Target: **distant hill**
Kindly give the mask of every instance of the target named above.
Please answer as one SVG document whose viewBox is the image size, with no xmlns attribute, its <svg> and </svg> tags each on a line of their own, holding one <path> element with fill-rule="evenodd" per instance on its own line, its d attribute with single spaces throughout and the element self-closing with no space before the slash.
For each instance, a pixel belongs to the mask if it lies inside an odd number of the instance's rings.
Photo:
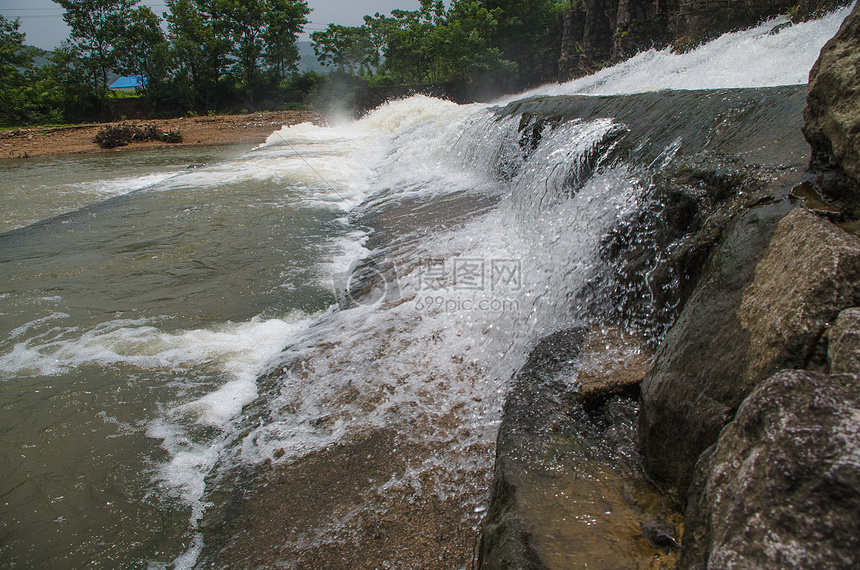
<svg viewBox="0 0 860 570">
<path fill-rule="evenodd" d="M 325 73 L 331 70 L 330 69 L 320 64 L 317 59 L 312 47 L 311 42 L 307 41 L 300 41 L 296 44 L 299 50 L 300 60 L 298 66 L 300 72 L 309 71 L 315 71 Z"/>
</svg>

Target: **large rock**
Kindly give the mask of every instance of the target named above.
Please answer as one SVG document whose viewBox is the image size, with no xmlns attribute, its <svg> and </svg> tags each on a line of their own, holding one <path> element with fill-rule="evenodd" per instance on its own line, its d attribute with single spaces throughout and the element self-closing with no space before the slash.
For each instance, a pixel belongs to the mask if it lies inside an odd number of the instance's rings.
<svg viewBox="0 0 860 570">
<path fill-rule="evenodd" d="M 783 218 L 779 206 L 749 210 L 728 228 L 726 237 L 710 259 L 701 282 L 659 348 L 653 366 L 642 382 L 641 443 L 646 466 L 650 472 L 671 485 L 682 497 L 687 491 L 698 456 L 716 441 L 722 428 L 733 418 L 738 407 L 755 386 L 778 370 L 788 368 L 827 367 L 821 348 L 824 333 L 842 309 L 860 304 L 860 239 L 803 209 L 797 208 Z"/>
<path fill-rule="evenodd" d="M 860 377 L 853 375 L 826 375 L 805 371 L 783 371 L 764 382 L 743 403 L 735 419 L 722 433 L 716 446 L 700 460 L 690 491 L 683 542 L 681 568 L 856 568 L 860 563 Z"/>
<path fill-rule="evenodd" d="M 579 402 L 577 365 L 592 344 L 582 330 L 560 332 L 543 340 L 533 351 L 506 398 L 503 420 L 498 435 L 492 495 L 482 529 L 476 565 L 483 570 L 544 570 L 591 566 L 602 568 L 656 568 L 663 564 L 674 566 L 677 554 L 666 551 L 675 544 L 671 513 L 665 512 L 659 492 L 644 476 L 636 459 L 636 401 L 616 396 L 603 406 L 603 414 L 584 411 Z"/>
<path fill-rule="evenodd" d="M 845 19 L 838 33 L 822 48 L 820 57 L 810 72 L 809 90 L 805 109 L 803 133 L 812 147 L 811 168 L 818 173 L 823 192 L 826 196 L 843 204 L 853 217 L 860 217 L 860 5 Z"/>
</svg>

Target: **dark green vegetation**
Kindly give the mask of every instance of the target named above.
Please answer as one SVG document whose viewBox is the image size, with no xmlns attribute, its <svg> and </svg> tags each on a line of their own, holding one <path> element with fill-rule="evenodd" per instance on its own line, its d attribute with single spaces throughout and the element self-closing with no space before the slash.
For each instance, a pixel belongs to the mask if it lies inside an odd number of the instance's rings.
<svg viewBox="0 0 860 570">
<path fill-rule="evenodd" d="M 140 118 L 202 113 L 315 108 L 324 112 L 336 107 L 362 112 L 389 98 L 418 91 L 459 101 L 489 100 L 498 95 L 590 73 L 650 47 L 688 49 L 720 32 L 755 24 L 762 17 L 782 12 L 801 20 L 831 8 L 842 0 L 763 0 L 756 10 L 738 9 L 728 21 L 720 10 L 704 10 L 704 0 L 614 2 L 610 0 L 452 0 L 447 8 L 441 0 L 421 0 L 419 10 L 393 10 L 390 15 L 365 16 L 365 24 L 354 27 L 334 25 L 311 35 L 314 52 L 330 73 L 298 72 L 299 51 L 295 43 L 311 11 L 304 0 L 165 0 L 168 10 L 164 21 L 137 0 L 54 0 L 66 10 L 64 18 L 73 31 L 60 48 L 48 55 L 48 64 L 35 64 L 45 53 L 27 46 L 16 21 L 0 20 L 0 125 L 77 122 L 136 115 Z M 140 75 L 146 83 L 133 102 L 119 103 L 107 88 L 115 75 Z"/>
<path fill-rule="evenodd" d="M 276 98 L 282 108 L 302 104 L 302 97 L 320 77 L 300 77 L 295 74 L 298 51 L 295 43 L 310 10 L 302 0 L 167 0 L 166 34 L 159 17 L 146 6 L 137 6 L 139 0 L 56 0 L 66 11 L 63 18 L 72 30 L 68 39 L 48 57 L 49 64 L 37 69 L 33 61 L 42 52 L 24 45 L 25 36 L 18 31 L 19 22 L 0 18 L 0 67 L 3 79 L 0 85 L 0 123 L 11 124 L 74 122 L 103 118 L 111 114 L 110 79 L 118 75 L 140 75 L 146 84 L 140 91 L 146 109 L 170 115 L 272 106 L 264 97 Z"/>
<path fill-rule="evenodd" d="M 455 0 L 447 10 L 441 1 L 423 0 L 418 11 L 394 10 L 391 16 L 367 16 L 363 27 L 330 26 L 326 31 L 313 33 L 314 48 L 321 61 L 332 68 L 330 75 L 297 72 L 299 56 L 296 41 L 310 11 L 304 0 L 167 0 L 166 23 L 138 0 L 56 0 L 66 11 L 64 17 L 72 32 L 60 48 L 48 55 L 49 64 L 38 66 L 34 62 L 45 53 L 25 45 L 25 35 L 19 32 L 19 22 L 0 18 L 0 125 L 79 122 L 121 114 L 108 88 L 115 75 L 140 75 L 146 82 L 137 95 L 148 116 L 247 110 L 281 110 L 311 105 L 324 110 L 335 103 L 351 105 L 357 89 L 384 86 L 444 84 L 447 90 L 470 91 L 480 84 L 501 92 L 552 80 L 556 77 L 560 41 L 559 14 L 565 3 L 552 0 L 513 2 Z"/>
</svg>

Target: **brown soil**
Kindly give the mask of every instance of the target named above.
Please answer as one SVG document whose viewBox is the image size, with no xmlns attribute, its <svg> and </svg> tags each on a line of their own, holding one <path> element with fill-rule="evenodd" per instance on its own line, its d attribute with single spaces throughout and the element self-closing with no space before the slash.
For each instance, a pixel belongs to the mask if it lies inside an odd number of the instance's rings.
<svg viewBox="0 0 860 570">
<path fill-rule="evenodd" d="M 190 146 L 221 145 L 245 143 L 262 143 L 270 134 L 283 126 L 309 122 L 321 125 L 325 121 L 320 114 L 309 111 L 283 111 L 241 115 L 185 118 L 159 120 L 127 121 L 123 123 L 88 124 L 65 127 L 42 127 L 12 130 L 0 132 L 0 160 L 95 152 L 123 152 L 128 150 L 168 146 Z M 179 144 L 155 141 L 139 142 L 109 150 L 103 150 L 93 140 L 97 133 L 106 126 L 119 124 L 136 125 L 153 125 L 165 132 L 178 132 L 183 139 Z"/>
</svg>

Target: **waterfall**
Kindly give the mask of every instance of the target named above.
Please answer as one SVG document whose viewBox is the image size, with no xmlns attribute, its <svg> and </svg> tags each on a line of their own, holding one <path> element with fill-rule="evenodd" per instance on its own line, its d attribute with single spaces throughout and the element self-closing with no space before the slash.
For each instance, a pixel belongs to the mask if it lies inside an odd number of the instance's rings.
<svg viewBox="0 0 860 570">
<path fill-rule="evenodd" d="M 58 182 L 37 190 L 45 195 L 92 191 L 93 201 L 81 209 L 0 235 L 0 264 L 6 285 L 0 290 L 0 378 L 7 388 L 4 446 L 21 451 L 20 465 L 7 468 L 4 490 L 16 521 L 25 521 L 31 496 L 45 497 L 37 523 L 16 522 L 7 560 L 36 567 L 61 558 L 72 568 L 89 564 L 188 568 L 241 540 L 223 530 L 278 481 L 325 464 L 319 475 L 343 496 L 303 516 L 272 554 L 299 563 L 312 549 L 356 542 L 377 518 L 399 506 L 433 500 L 456 510 L 455 523 L 472 529 L 485 509 L 496 433 L 508 384 L 539 340 L 560 330 L 620 323 L 655 343 L 673 320 L 679 283 L 667 266 L 666 240 L 676 239 L 661 228 L 661 186 L 672 171 L 707 169 L 726 176 L 771 176 L 802 168 L 809 150 L 799 133 L 806 78 L 819 50 L 849 11 L 844 8 L 815 22 L 783 27 L 783 19 L 723 37 L 684 55 L 652 50 L 591 76 L 487 104 L 461 105 L 421 96 L 388 103 L 359 120 L 322 127 L 305 124 L 282 129 L 252 152 L 211 162 L 204 168 L 138 175 L 117 171 L 115 179 Z M 373 476 L 342 471 L 361 450 Z M 642 262 L 631 271 L 615 250 L 634 248 Z M 54 550 L 29 548 L 48 527 Z M 61 477 L 45 465 L 50 454 L 70 471 Z M 69 436 L 86 449 L 72 458 Z M 236 504 L 247 484 L 256 490 Z M 92 515 L 85 526 L 75 515 L 80 512 Z M 114 545 L 109 557 L 100 555 L 105 543 Z"/>
</svg>

